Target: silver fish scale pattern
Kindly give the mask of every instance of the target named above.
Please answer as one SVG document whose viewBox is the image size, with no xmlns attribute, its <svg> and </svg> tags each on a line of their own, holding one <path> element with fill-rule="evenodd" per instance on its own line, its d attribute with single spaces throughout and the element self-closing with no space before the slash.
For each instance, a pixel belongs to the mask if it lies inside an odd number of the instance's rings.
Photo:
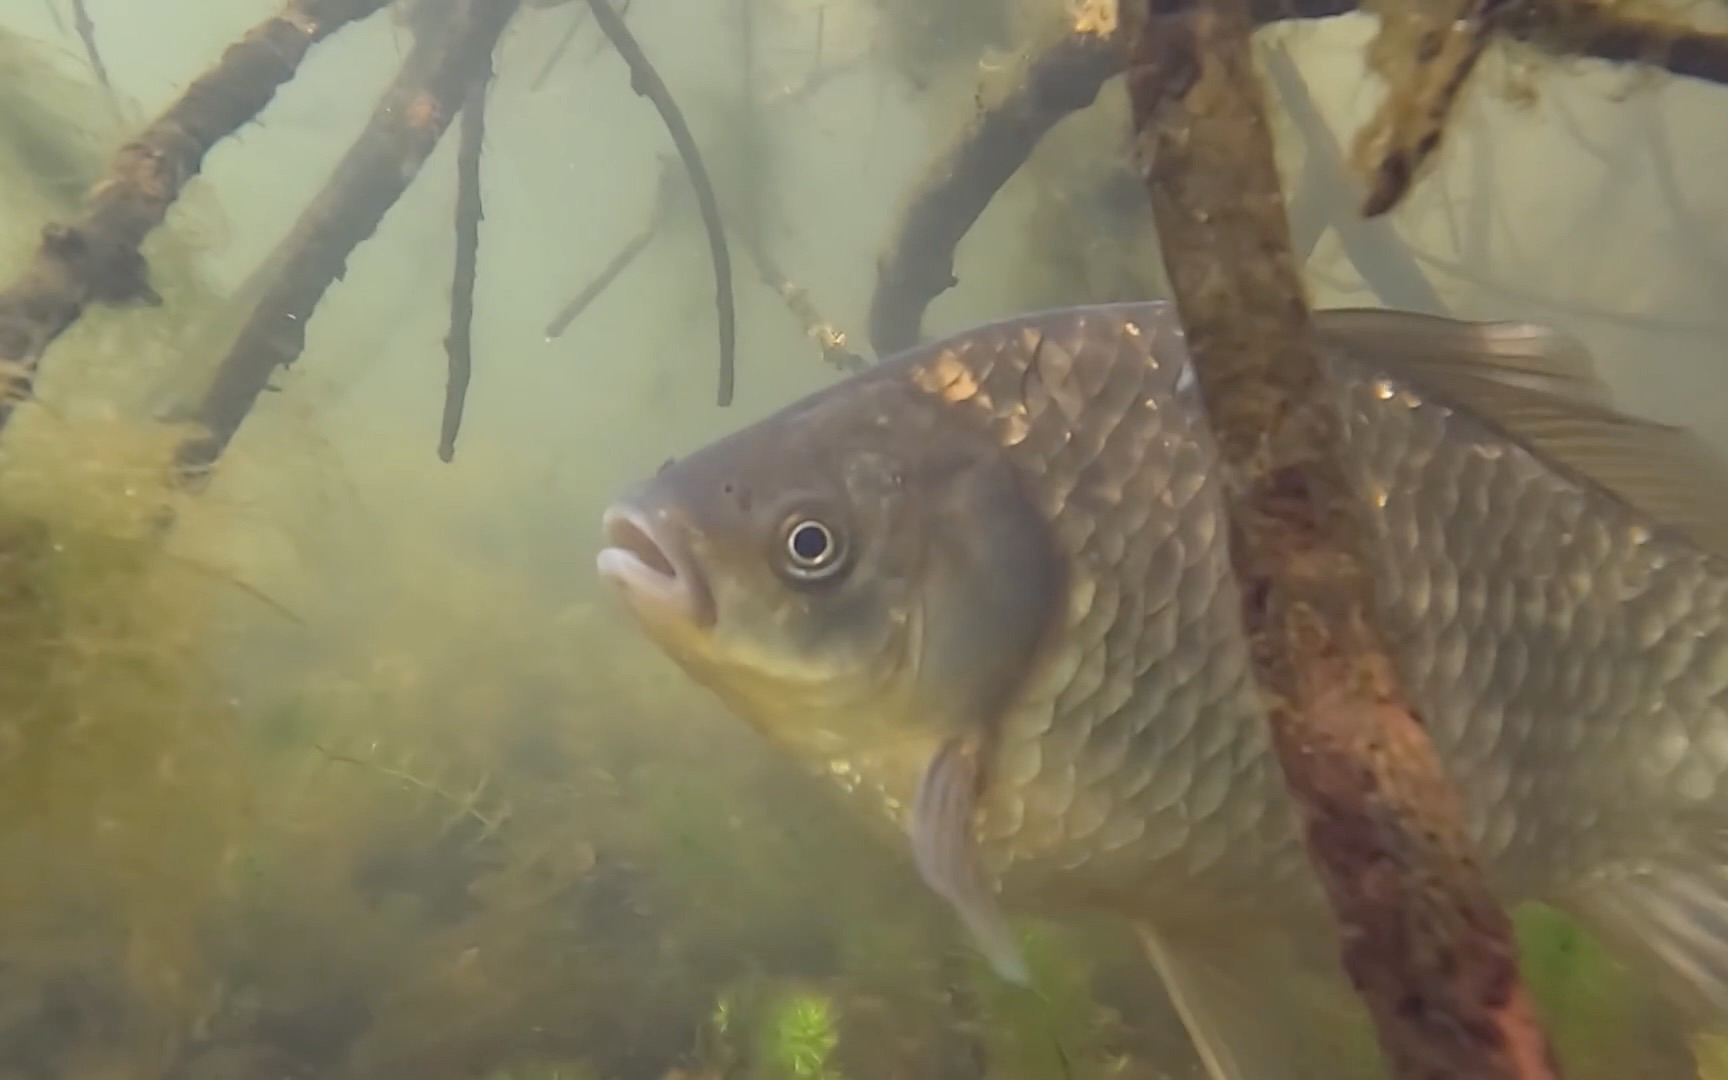
<svg viewBox="0 0 1728 1080">
<path fill-rule="evenodd" d="M 1023 478 L 1025 490 L 1049 523 L 1070 571 L 1065 617 L 1000 726 L 979 832 L 984 860 L 994 871 L 1038 885 L 1057 875 L 1101 889 L 1130 890 L 1154 907 L 1158 891 L 1182 900 L 1265 887 L 1269 876 L 1295 873 L 1303 862 L 1252 685 L 1203 412 L 1179 400 L 1177 367 L 1157 360 L 1161 342 L 1181 338 L 1173 314 L 1149 306 L 1132 327 L 1113 314 L 1082 312 L 1043 333 L 1012 323 L 977 334 L 927 360 L 923 379 L 957 407 L 982 416 Z"/>
<path fill-rule="evenodd" d="M 1550 894 L 1605 866 L 1697 840 L 1679 827 L 1722 798 L 1728 755 L 1728 567 L 1652 527 L 1611 497 L 1556 470 L 1485 424 L 1341 357 L 1331 363 L 1351 475 L 1372 533 L 1382 626 L 1394 645 L 1406 685 L 1464 790 L 1471 825 L 1488 865 L 1516 895 Z"/>
<path fill-rule="evenodd" d="M 1147 305 L 1128 327 L 1118 311 L 1078 311 L 1063 319 L 999 324 L 927 360 L 948 401 L 984 420 L 1016 467 L 1071 568 L 1066 616 L 1001 724 L 979 831 L 985 863 L 1008 880 L 1130 896 L 1145 917 L 1256 895 L 1294 917 L 1298 892 L 1313 888 L 1254 693 L 1224 541 L 1224 511 L 1200 399 L 1178 381 L 1185 355 L 1172 309 Z M 1372 537 L 1383 622 L 1412 697 L 1464 791 L 1471 829 L 1493 874 L 1515 896 L 1554 896 L 1598 871 L 1696 842 L 1678 824 L 1721 800 L 1728 760 L 1728 573 L 1719 562 L 1642 521 L 1614 498 L 1569 478 L 1476 419 L 1391 381 L 1353 357 L 1328 361 L 1345 435 L 1346 466 Z"/>
</svg>

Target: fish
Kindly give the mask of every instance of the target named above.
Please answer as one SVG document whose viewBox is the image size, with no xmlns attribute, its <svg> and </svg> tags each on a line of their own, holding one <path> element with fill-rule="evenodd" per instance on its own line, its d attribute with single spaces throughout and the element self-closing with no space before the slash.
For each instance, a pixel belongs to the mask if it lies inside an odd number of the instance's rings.
<svg viewBox="0 0 1728 1080">
<path fill-rule="evenodd" d="M 1175 306 L 1149 301 L 1070 307 L 1003 318 L 915 346 L 673 460 L 606 508 L 596 566 L 648 640 L 729 710 L 798 762 L 833 778 L 886 834 L 902 837 L 922 878 L 953 910 L 994 971 L 1017 984 L 1031 977 L 1009 916 L 1105 913 L 1132 925 L 1213 1080 L 1294 1077 L 1269 958 L 1326 949 L 1337 974 L 1336 939 L 1269 736 L 1228 551 L 1226 480 Z M 1509 905 L 1535 899 L 1572 914 L 1691 1017 L 1728 1018 L 1728 465 L 1693 432 L 1622 413 L 1583 343 L 1541 323 L 1465 321 L 1392 309 L 1318 310 L 1312 325 L 1352 513 L 1375 584 L 1375 615 L 1409 697 L 1464 798 L 1466 827 L 1494 891 Z"/>
</svg>

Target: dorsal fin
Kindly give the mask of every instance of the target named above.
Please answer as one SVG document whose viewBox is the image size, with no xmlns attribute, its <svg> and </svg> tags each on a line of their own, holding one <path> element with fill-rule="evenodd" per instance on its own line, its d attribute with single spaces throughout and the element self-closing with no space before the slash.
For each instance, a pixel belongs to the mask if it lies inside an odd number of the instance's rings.
<svg viewBox="0 0 1728 1080">
<path fill-rule="evenodd" d="M 1323 346 L 1343 350 L 1366 365 L 1405 381 L 1485 420 L 1530 451 L 1579 478 L 1598 486 L 1648 519 L 1653 528 L 1679 533 L 1704 550 L 1728 559 L 1728 461 L 1692 431 L 1630 416 L 1617 410 L 1589 352 L 1577 340 L 1550 328 L 1528 323 L 1477 323 L 1385 310 L 1337 309 L 1315 313 L 1315 327 Z"/>
<path fill-rule="evenodd" d="M 1336 339 L 1365 358 L 1386 358 L 1385 362 L 1426 383 L 1431 380 L 1419 373 L 1433 371 L 1432 379 L 1442 381 L 1458 371 L 1502 383 L 1522 385 L 1553 395 L 1611 406 L 1612 392 L 1598 374 L 1593 357 L 1580 341 L 1554 328 L 1529 322 L 1470 322 L 1437 316 L 1382 309 L 1355 308 L 1322 311 L 1315 314 L 1317 331 Z"/>
</svg>

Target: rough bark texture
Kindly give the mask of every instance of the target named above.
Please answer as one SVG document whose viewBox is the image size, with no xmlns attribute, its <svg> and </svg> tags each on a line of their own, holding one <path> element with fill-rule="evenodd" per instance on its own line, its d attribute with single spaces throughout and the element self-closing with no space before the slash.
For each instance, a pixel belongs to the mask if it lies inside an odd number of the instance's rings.
<svg viewBox="0 0 1728 1080">
<path fill-rule="evenodd" d="M 180 447 L 177 466 L 189 477 L 203 472 L 218 458 L 277 369 L 291 364 L 304 348 L 307 323 L 330 285 L 342 276 L 350 253 L 371 234 L 417 174 L 457 113 L 474 81 L 488 71 L 491 52 L 518 5 L 517 0 L 455 0 L 445 18 L 426 21 L 400 73 L 383 95 L 367 126 L 270 260 L 276 271 L 192 415 L 203 431 Z"/>
<path fill-rule="evenodd" d="M 388 0 L 302 0 L 255 27 L 226 51 L 214 67 L 191 84 L 183 95 L 114 156 L 108 176 L 90 192 L 84 214 L 73 222 L 47 225 L 33 262 L 13 285 L 0 294 L 0 426 L 8 420 L 16 403 L 29 396 L 45 352 L 91 302 L 160 302 L 150 287 L 140 244 L 159 225 L 212 146 L 256 117 L 295 72 L 312 46 L 344 25 L 378 11 Z"/>
<path fill-rule="evenodd" d="M 1312 391 L 1320 379 L 1303 285 L 1294 259 L 1261 88 L 1249 53 L 1252 22 L 1245 0 L 1136 0 L 1128 79 L 1140 155 L 1164 256 L 1207 405 L 1233 479 L 1232 552 L 1255 645 L 1255 662 L 1286 782 L 1304 820 L 1308 851 L 1340 924 L 1343 963 L 1371 1013 L 1382 1049 L 1396 1077 L 1535 1080 L 1558 1074 L 1520 979 L 1510 922 L 1486 886 L 1463 827 L 1460 800 L 1410 705 L 1372 621 L 1372 581 L 1355 552 L 1349 502 L 1331 450 L 1336 433 Z"/>
</svg>

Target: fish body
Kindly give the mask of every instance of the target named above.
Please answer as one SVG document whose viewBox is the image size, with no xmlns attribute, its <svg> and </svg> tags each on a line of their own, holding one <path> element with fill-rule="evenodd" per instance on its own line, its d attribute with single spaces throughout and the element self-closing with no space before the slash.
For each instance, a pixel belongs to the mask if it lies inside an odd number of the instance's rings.
<svg viewBox="0 0 1728 1080">
<path fill-rule="evenodd" d="M 1108 910 L 1134 920 L 1214 1078 L 1286 1076 L 1272 1040 L 1250 1017 L 1256 935 L 1331 939 L 1266 727 L 1230 564 L 1220 463 L 1173 306 L 1143 302 L 1067 309 L 1003 320 L 907 351 L 675 462 L 608 511 L 599 571 L 617 584 L 648 634 L 695 679 L 799 759 L 832 774 L 909 834 L 920 872 L 952 904 L 1004 976 L 1025 976 L 1000 910 Z M 1569 909 L 1644 964 L 1688 1007 L 1728 1017 L 1728 492 L 1728 470 L 1686 433 L 1616 414 L 1581 347 L 1540 326 L 1467 323 L 1392 312 L 1336 311 L 1316 315 L 1326 388 L 1375 584 L 1379 619 L 1411 699 L 1463 794 L 1469 829 L 1496 889 L 1508 900 L 1542 899 Z"/>
</svg>

